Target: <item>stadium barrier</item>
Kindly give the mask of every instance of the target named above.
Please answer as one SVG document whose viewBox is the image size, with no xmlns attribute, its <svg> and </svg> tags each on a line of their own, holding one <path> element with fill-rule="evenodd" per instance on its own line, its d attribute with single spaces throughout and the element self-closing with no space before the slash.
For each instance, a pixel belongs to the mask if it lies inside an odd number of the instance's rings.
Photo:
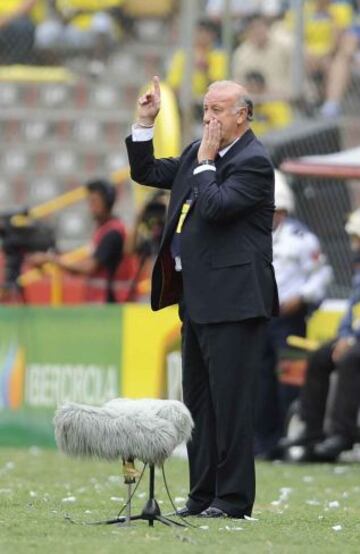
<svg viewBox="0 0 360 554">
<path fill-rule="evenodd" d="M 99 405 L 110 399 L 121 396 L 135 398 L 181 398 L 180 324 L 175 306 L 159 312 L 151 312 L 148 305 L 126 304 L 115 306 L 83 306 L 52 309 L 44 307 L 1 307 L 0 330 L 2 341 L 0 351 L 0 445 L 21 446 L 54 446 L 52 420 L 56 407 L 66 401 Z M 331 305 L 315 313 L 309 323 L 309 338 L 322 341 L 334 335 L 344 305 Z"/>
<path fill-rule="evenodd" d="M 48 446 L 53 444 L 52 418 L 57 405 L 70 401 L 99 405 L 110 399 L 122 396 L 137 398 L 148 397 L 159 398 L 167 396 L 167 361 L 173 351 L 179 351 L 179 323 L 176 309 L 172 308 L 156 313 L 151 312 L 147 305 L 128 304 L 115 306 L 84 306 L 73 308 L 17 307 L 2 307 L 0 322 L 2 341 L 0 351 L 0 445 L 31 445 Z"/>
</svg>

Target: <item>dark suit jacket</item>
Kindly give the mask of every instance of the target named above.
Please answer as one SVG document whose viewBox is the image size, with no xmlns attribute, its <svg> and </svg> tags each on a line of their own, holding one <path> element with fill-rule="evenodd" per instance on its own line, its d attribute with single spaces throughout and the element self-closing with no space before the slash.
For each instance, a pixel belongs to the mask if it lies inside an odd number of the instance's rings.
<svg viewBox="0 0 360 554">
<path fill-rule="evenodd" d="M 274 207 L 274 172 L 267 153 L 252 131 L 248 130 L 216 164 L 216 171 L 204 171 L 194 176 L 193 171 L 197 164 L 198 140 L 187 147 L 179 158 L 154 159 L 152 141 L 133 142 L 130 136 L 126 140 L 132 178 L 138 183 L 171 190 L 167 221 L 153 272 L 151 302 L 154 311 L 178 302 L 183 292 L 186 308 L 192 320 L 198 323 L 212 323 L 242 320 L 257 317 L 268 318 L 278 312 L 277 290 L 272 263 L 272 222 Z M 184 201 L 192 195 L 194 199 L 184 224 L 181 237 L 182 276 L 175 272 L 173 259 L 170 254 L 170 245 Z"/>
</svg>

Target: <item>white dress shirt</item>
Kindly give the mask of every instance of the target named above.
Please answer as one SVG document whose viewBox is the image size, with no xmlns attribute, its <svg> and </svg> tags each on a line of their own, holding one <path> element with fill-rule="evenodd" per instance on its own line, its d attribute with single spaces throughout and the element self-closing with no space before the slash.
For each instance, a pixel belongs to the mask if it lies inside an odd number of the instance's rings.
<svg viewBox="0 0 360 554">
<path fill-rule="evenodd" d="M 153 139 L 154 133 L 154 127 L 144 128 L 146 127 L 141 127 L 136 124 L 132 125 L 132 138 L 133 142 L 143 142 L 148 141 Z M 208 170 L 213 171 L 217 171 L 214 165 L 209 164 L 207 165 L 201 165 L 197 166 L 194 170 L 194 175 Z M 231 144 L 225 147 L 218 152 L 218 156 L 222 157 L 226 154 L 239 139 L 241 137 L 237 137 Z"/>
</svg>

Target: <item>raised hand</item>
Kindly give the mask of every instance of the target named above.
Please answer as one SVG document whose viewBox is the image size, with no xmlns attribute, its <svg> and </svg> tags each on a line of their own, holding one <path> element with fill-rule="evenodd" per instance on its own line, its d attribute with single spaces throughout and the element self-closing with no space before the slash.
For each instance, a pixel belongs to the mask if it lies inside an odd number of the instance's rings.
<svg viewBox="0 0 360 554">
<path fill-rule="evenodd" d="M 202 140 L 198 152 L 198 161 L 201 162 L 205 160 L 214 160 L 219 150 L 221 137 L 221 125 L 216 119 L 212 119 L 210 122 L 205 124 L 203 134 Z"/>
<path fill-rule="evenodd" d="M 138 100 L 138 120 L 139 124 L 143 124 L 145 126 L 153 125 L 156 118 L 160 110 L 161 100 L 160 81 L 158 76 L 154 76 L 152 80 L 152 87 L 147 90 Z"/>
</svg>

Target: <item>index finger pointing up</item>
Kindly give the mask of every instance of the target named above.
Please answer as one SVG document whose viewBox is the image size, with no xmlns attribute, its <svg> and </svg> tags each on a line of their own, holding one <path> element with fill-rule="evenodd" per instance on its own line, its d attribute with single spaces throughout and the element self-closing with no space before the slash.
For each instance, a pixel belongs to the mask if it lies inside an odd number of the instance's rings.
<svg viewBox="0 0 360 554">
<path fill-rule="evenodd" d="M 160 80 L 158 76 L 154 76 L 152 80 L 153 82 L 154 93 L 156 96 L 160 96 Z"/>
</svg>

